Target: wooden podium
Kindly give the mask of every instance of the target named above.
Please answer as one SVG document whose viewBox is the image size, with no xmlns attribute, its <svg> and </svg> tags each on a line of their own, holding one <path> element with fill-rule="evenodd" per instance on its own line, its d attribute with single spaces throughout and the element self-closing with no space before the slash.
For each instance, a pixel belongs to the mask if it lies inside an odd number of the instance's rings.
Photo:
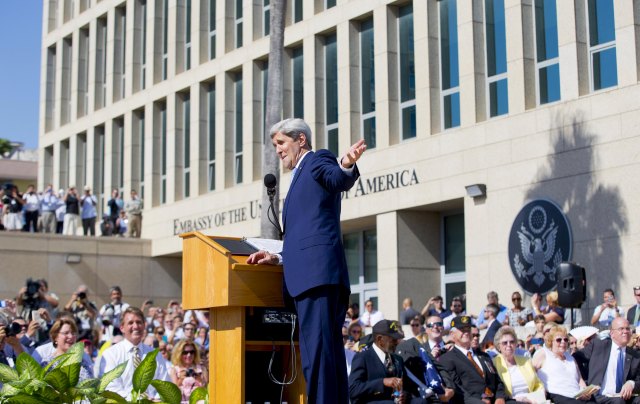
<svg viewBox="0 0 640 404">
<path fill-rule="evenodd" d="M 270 265 L 252 265 L 246 264 L 247 255 L 236 255 L 220 244 L 225 241 L 238 241 L 242 239 L 230 237 L 211 237 L 198 232 L 190 232 L 179 235 L 183 240 L 182 292 L 184 309 L 208 309 L 210 314 L 209 389 L 210 403 L 221 403 L 244 404 L 246 400 L 246 390 L 245 381 L 247 352 L 271 352 L 274 346 L 284 354 L 291 354 L 289 342 L 275 341 L 249 341 L 245 339 L 247 307 L 284 307 L 282 295 L 283 278 L 282 267 Z M 305 384 L 297 351 L 297 378 L 293 384 L 285 386 L 283 400 L 290 404 L 304 404 Z M 274 369 L 274 373 L 281 377 L 283 369 Z M 264 371 L 266 376 L 267 368 L 265 364 Z"/>
</svg>

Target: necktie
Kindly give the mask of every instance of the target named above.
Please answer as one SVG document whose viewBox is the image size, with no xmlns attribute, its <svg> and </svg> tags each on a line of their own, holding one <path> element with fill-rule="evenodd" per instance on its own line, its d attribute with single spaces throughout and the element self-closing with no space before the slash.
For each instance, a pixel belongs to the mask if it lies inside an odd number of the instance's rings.
<svg viewBox="0 0 640 404">
<path fill-rule="evenodd" d="M 388 377 L 395 377 L 396 373 L 395 365 L 394 365 L 392 357 L 387 353 L 385 357 L 385 363 L 384 363 L 386 371 Z"/>
<path fill-rule="evenodd" d="M 133 355 L 132 360 L 133 358 L 133 364 L 135 370 L 141 363 L 140 351 L 138 347 L 136 346 L 135 345 L 132 349 Z"/>
<path fill-rule="evenodd" d="M 636 308 L 636 310 L 634 318 L 634 324 L 633 322 L 632 326 L 637 326 L 640 319 L 640 305 L 637 305 Z"/>
<path fill-rule="evenodd" d="M 619 346 L 618 350 L 619 350 L 617 361 L 616 372 L 616 388 L 615 393 L 619 393 L 624 383 L 624 361 L 623 348 Z"/>
<path fill-rule="evenodd" d="M 484 378 L 484 373 L 482 369 L 476 362 L 473 358 L 471 351 L 467 351 L 467 357 L 471 362 L 478 373 Z M 483 398 L 486 397 L 493 397 L 493 394 L 489 387 L 485 387 Z"/>
</svg>

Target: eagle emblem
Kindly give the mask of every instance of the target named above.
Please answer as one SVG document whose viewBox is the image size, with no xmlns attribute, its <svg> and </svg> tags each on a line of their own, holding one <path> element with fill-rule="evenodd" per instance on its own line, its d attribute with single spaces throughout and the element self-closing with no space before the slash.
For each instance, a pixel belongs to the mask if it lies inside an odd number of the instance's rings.
<svg viewBox="0 0 640 404">
<path fill-rule="evenodd" d="M 520 253 L 516 253 L 513 258 L 513 263 L 516 274 L 521 280 L 526 281 L 532 280 L 536 285 L 541 286 L 547 278 L 555 282 L 556 267 L 562 262 L 562 248 L 556 248 L 556 241 L 558 233 L 558 227 L 553 219 L 547 226 L 547 214 L 545 210 L 542 206 L 538 205 L 532 208 L 529 214 L 528 221 L 528 230 L 524 223 L 520 223 L 520 229 L 517 233 L 520 245 Z"/>
</svg>

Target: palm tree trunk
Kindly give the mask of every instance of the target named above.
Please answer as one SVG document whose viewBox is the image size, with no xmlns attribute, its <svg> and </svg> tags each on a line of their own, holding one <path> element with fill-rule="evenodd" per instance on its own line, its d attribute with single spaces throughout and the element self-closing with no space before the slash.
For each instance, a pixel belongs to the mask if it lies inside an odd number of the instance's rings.
<svg viewBox="0 0 640 404">
<path fill-rule="evenodd" d="M 283 84 L 284 22 L 287 0 L 271 0 L 270 5 L 270 50 L 269 54 L 265 122 L 265 131 L 263 139 L 262 172 L 263 176 L 270 173 L 275 176 L 279 184 L 280 173 L 277 155 L 275 153 L 269 134 L 270 127 L 282 119 L 283 103 Z M 279 232 L 268 220 L 269 199 L 265 188 L 263 188 L 261 218 L 261 238 L 279 239 Z M 277 186 L 274 201 L 275 212 L 279 217 L 279 186 Z"/>
</svg>

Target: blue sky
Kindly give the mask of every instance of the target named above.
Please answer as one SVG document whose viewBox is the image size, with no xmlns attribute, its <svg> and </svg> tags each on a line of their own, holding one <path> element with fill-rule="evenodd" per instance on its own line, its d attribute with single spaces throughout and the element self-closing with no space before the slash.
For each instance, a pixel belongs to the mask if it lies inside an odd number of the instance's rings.
<svg viewBox="0 0 640 404">
<path fill-rule="evenodd" d="M 26 148 L 36 148 L 38 141 L 39 95 L 42 18 L 42 0 L 2 0 L 2 10 L 0 14 L 0 138 L 23 142 Z"/>
</svg>

